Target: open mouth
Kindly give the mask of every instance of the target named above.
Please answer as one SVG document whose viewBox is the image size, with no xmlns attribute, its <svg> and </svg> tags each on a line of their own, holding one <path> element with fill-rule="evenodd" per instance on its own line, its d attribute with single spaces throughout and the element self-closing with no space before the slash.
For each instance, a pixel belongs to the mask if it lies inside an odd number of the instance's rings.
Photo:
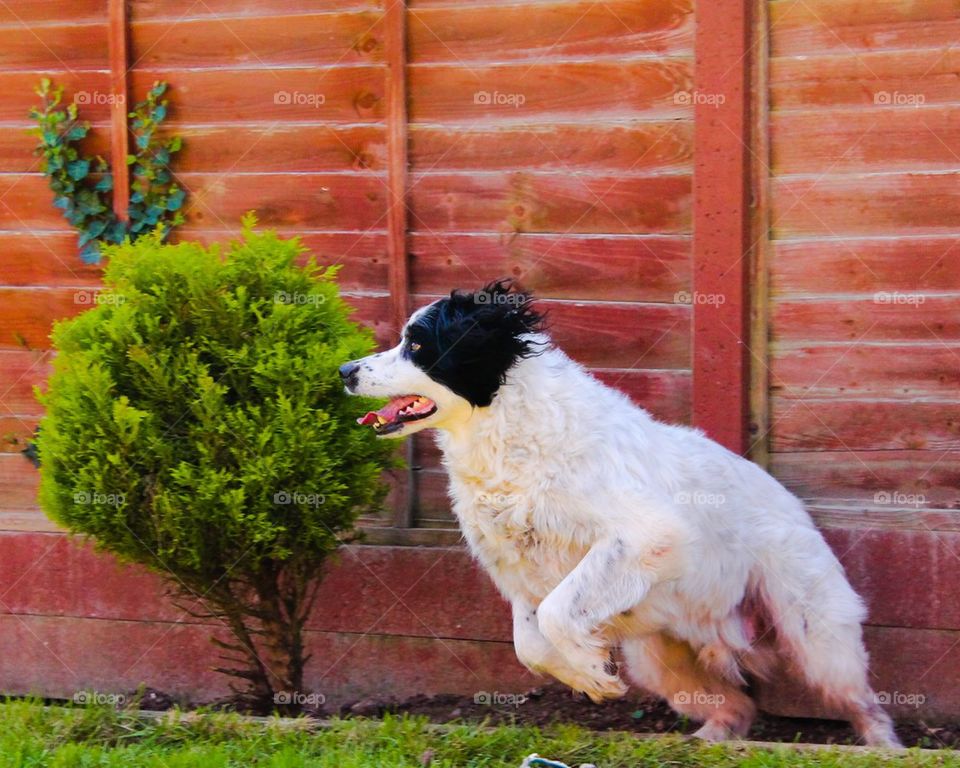
<svg viewBox="0 0 960 768">
<path fill-rule="evenodd" d="M 397 431 L 406 423 L 426 418 L 436 412 L 437 408 L 436 404 L 428 398 L 417 395 L 404 395 L 393 399 L 380 410 L 368 412 L 365 416 L 357 419 L 357 423 L 363 425 L 373 425 L 374 431 L 379 435 L 385 435 Z"/>
</svg>

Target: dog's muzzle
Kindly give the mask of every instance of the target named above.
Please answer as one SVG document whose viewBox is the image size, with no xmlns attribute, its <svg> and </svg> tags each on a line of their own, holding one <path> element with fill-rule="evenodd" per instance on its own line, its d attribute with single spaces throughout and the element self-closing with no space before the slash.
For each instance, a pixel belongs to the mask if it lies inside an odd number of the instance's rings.
<svg viewBox="0 0 960 768">
<path fill-rule="evenodd" d="M 339 367 L 339 374 L 346 388 L 350 391 L 354 391 L 358 383 L 358 373 L 360 366 L 356 361 L 351 361 L 344 364 Z"/>
</svg>

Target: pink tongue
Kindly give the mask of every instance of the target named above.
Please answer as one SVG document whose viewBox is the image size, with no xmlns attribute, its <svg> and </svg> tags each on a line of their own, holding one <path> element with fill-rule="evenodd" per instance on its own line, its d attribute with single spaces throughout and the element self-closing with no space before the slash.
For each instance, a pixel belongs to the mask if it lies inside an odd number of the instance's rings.
<svg viewBox="0 0 960 768">
<path fill-rule="evenodd" d="M 364 416 L 357 419 L 357 423 L 361 425 L 369 425 L 377 422 L 378 416 L 384 418 L 388 423 L 395 420 L 400 410 L 416 400 L 416 396 L 404 396 L 392 400 L 382 408 L 376 411 L 369 412 Z"/>
</svg>

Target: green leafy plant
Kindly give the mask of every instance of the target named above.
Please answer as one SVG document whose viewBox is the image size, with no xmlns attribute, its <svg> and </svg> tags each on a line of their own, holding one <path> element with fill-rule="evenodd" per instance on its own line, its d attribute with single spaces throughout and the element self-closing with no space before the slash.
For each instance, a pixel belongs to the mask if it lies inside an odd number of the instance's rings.
<svg viewBox="0 0 960 768">
<path fill-rule="evenodd" d="M 90 123 L 80 120 L 77 102 L 63 106 L 63 89 L 45 77 L 35 91 L 42 100 L 41 106 L 31 109 L 30 116 L 38 125 L 30 131 L 39 141 L 34 153 L 42 157 L 42 169 L 54 194 L 54 205 L 62 211 L 68 222 L 80 232 L 79 247 L 81 259 L 87 263 L 99 263 L 101 244 L 120 243 L 127 237 L 132 240 L 159 227 L 164 236 L 174 227 L 184 223 L 182 208 L 186 193 L 174 182 L 169 166 L 173 155 L 181 149 L 182 141 L 178 135 L 165 141 L 157 139 L 157 129 L 166 117 L 168 101 L 162 98 L 168 88 L 165 82 L 155 82 L 144 101 L 138 102 L 129 114 L 134 140 L 134 152 L 125 159 L 131 167 L 131 191 L 128 221 L 120 221 L 111 206 L 114 182 L 109 163 L 101 156 L 91 157 L 82 153 L 81 142 L 89 135 Z"/>
<path fill-rule="evenodd" d="M 304 625 L 314 603 L 324 561 L 342 543 L 352 538 L 357 514 L 378 510 L 385 492 L 380 473 L 393 463 L 391 447 L 355 427 L 355 415 L 365 407 L 345 394 L 337 370 L 341 362 L 367 354 L 373 346 L 371 334 L 350 320 L 348 307 L 338 295 L 334 268 L 296 267 L 295 260 L 304 250 L 298 241 L 252 231 L 253 219 L 246 219 L 242 239 L 225 247 L 162 243 L 159 233 L 107 249 L 106 286 L 93 309 L 55 326 L 53 340 L 57 353 L 46 393 L 37 393 L 46 410 L 38 440 L 41 463 L 40 503 L 53 519 L 127 561 L 141 563 L 164 576 L 179 601 L 198 601 L 189 611 L 223 621 L 233 639 L 215 641 L 225 653 L 220 671 L 248 682 L 243 690 L 231 685 L 248 707 L 292 709 L 297 697 L 275 698 L 276 693 L 303 692 Z"/>
</svg>

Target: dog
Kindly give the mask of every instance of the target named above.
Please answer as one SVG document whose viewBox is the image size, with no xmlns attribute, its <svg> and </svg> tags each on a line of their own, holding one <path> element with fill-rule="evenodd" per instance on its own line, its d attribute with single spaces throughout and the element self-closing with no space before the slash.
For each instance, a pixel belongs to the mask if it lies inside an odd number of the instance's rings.
<svg viewBox="0 0 960 768">
<path fill-rule="evenodd" d="M 624 695 L 627 689 L 611 653 L 618 647 L 630 681 L 664 698 L 678 712 L 704 724 L 695 735 L 713 741 L 746 736 L 757 709 L 744 688 L 749 678 L 765 678 L 784 660 L 833 707 L 849 718 L 864 744 L 899 747 L 892 723 L 869 686 L 861 627 L 866 608 L 800 501 L 764 470 L 690 428 L 660 423 L 616 390 L 602 384 L 552 343 L 533 297 L 507 281 L 495 282 L 474 293 L 456 291 L 412 314 L 396 347 L 343 365 L 339 371 L 348 393 L 390 399 L 387 405 L 358 419 L 382 437 L 401 438 L 432 427 L 443 456 L 454 511 L 470 550 L 512 606 L 514 649 L 521 663 L 599 701 Z"/>
</svg>

